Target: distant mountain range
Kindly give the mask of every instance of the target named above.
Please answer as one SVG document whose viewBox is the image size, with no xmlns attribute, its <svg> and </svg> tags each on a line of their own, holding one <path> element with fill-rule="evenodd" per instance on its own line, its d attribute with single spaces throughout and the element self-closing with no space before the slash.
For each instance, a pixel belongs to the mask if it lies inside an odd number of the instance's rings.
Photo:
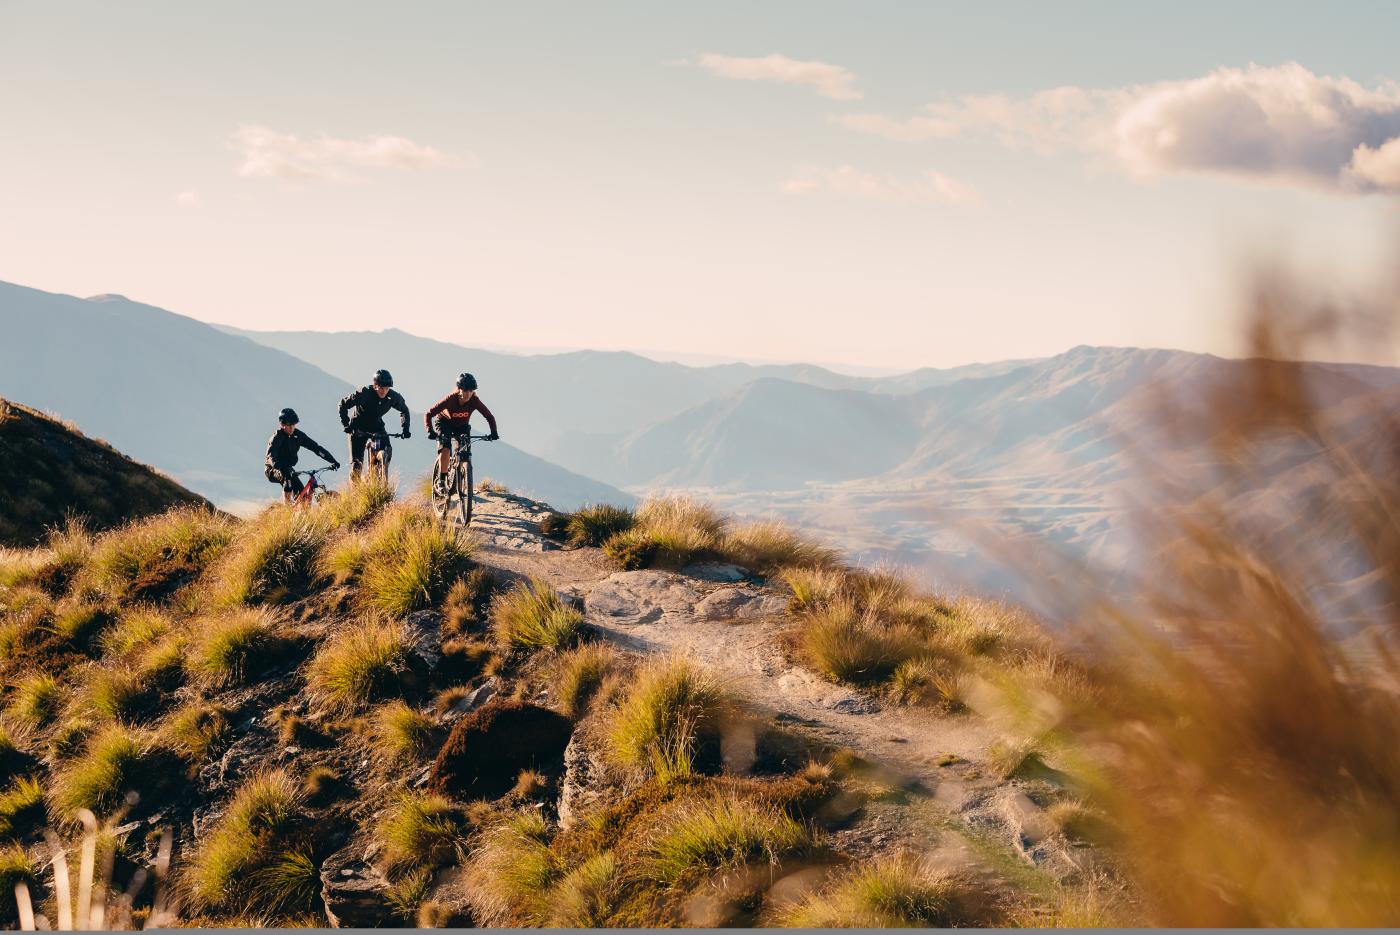
<svg viewBox="0 0 1400 935">
<path fill-rule="evenodd" d="M 60 412 L 216 499 L 270 496 L 255 468 L 278 407 L 296 405 L 313 435 L 340 450 L 332 409 L 341 394 L 387 366 L 420 422 L 422 410 L 451 390 L 457 372 L 472 371 L 508 442 L 484 450 L 479 472 L 567 508 L 585 501 L 629 502 L 637 496 L 665 490 L 695 493 L 739 513 L 781 516 L 822 533 L 867 562 L 899 562 L 946 586 L 1025 594 L 1025 574 L 988 542 L 1041 554 L 1054 550 L 1113 573 L 1133 571 L 1144 555 L 1128 520 L 1161 465 L 1190 463 L 1201 477 L 1218 467 L 1200 416 L 1242 367 L 1297 368 L 1316 403 L 1359 433 L 1376 394 L 1400 394 L 1400 370 L 1358 365 L 1248 362 L 1162 349 L 1077 347 L 1050 358 L 1006 361 L 861 378 L 814 366 L 729 364 L 696 368 L 617 351 L 516 355 L 464 347 L 391 329 L 380 332 L 249 332 L 211 326 L 116 297 L 83 300 L 0 285 L 0 324 L 20 339 L 0 351 L 0 392 Z M 1306 497 L 1308 471 L 1284 445 L 1270 471 Z M 412 465 L 426 464 L 431 450 L 415 439 L 407 449 Z"/>
<path fill-rule="evenodd" d="M 262 459 L 281 407 L 297 408 L 305 431 L 338 455 L 345 447 L 335 408 L 352 384 L 294 356 L 184 316 L 114 295 L 82 299 L 0 282 L 0 395 L 70 419 L 85 433 L 106 439 L 125 453 L 157 467 L 224 507 L 269 498 L 277 489 L 262 478 Z M 479 450 L 478 477 L 487 476 L 567 509 L 588 501 L 631 502 L 633 496 L 538 458 L 507 444 L 496 444 Z M 415 420 L 416 437 L 396 445 L 394 467 L 408 478 L 427 471 L 433 451 Z"/>
</svg>

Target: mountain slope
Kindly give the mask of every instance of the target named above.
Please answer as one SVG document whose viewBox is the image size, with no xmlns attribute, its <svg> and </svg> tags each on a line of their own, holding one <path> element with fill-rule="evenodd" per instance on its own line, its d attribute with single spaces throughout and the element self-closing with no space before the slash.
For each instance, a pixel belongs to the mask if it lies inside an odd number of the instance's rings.
<svg viewBox="0 0 1400 935">
<path fill-rule="evenodd" d="M 277 491 L 261 474 L 265 447 L 282 406 L 296 408 L 306 432 L 346 461 L 336 406 L 352 385 L 295 356 L 168 311 L 111 295 L 85 300 L 0 282 L 0 328 L 8 339 L 0 345 L 0 394 L 23 399 L 60 414 L 219 503 L 266 499 Z M 501 444 L 482 452 L 477 472 L 570 508 L 586 500 L 630 501 L 629 495 Z M 434 448 L 422 437 L 421 414 L 426 397 L 413 398 L 415 439 L 396 445 L 395 468 L 408 477 L 427 471 Z"/>
<path fill-rule="evenodd" d="M 25 546 L 41 541 L 46 530 L 62 523 L 69 514 L 85 517 L 92 528 L 104 529 L 184 504 L 205 504 L 205 500 L 150 468 L 32 408 L 0 399 L 0 545 Z"/>
</svg>

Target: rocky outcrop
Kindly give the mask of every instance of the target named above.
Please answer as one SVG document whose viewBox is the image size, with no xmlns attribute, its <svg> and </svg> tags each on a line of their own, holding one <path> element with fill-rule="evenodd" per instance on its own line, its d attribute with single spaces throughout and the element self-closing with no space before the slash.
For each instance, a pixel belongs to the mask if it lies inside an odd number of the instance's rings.
<svg viewBox="0 0 1400 935">
<path fill-rule="evenodd" d="M 364 860 L 358 849 L 352 846 L 334 853 L 323 863 L 321 872 L 322 896 L 327 917 L 332 927 L 340 928 L 371 928 L 387 924 L 392 920 L 393 911 L 384 899 L 388 882 L 378 870 Z"/>
<path fill-rule="evenodd" d="M 715 588 L 714 581 L 734 582 L 733 575 L 743 572 L 735 566 L 696 566 L 709 575 L 708 579 L 699 579 L 675 573 L 650 569 L 615 573 L 594 587 L 587 595 L 584 608 L 589 615 L 615 624 L 640 625 L 681 622 L 687 620 L 754 620 L 783 614 L 786 609 L 786 600 L 780 596 L 751 586 L 733 583 Z"/>
</svg>

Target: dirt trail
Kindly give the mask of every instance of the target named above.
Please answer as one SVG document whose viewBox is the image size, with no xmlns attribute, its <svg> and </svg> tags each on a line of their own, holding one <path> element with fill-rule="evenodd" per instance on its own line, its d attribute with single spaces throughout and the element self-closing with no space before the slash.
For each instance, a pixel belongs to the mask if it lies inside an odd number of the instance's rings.
<svg viewBox="0 0 1400 935">
<path fill-rule="evenodd" d="M 1015 783 L 997 779 L 984 766 L 988 748 L 1000 737 L 992 724 L 974 715 L 943 715 L 926 709 L 888 706 L 866 694 L 829 682 L 789 661 L 783 642 L 791 623 L 785 619 L 786 593 L 751 579 L 740 569 L 725 565 L 695 565 L 679 573 L 650 570 L 619 572 L 595 549 L 561 549 L 541 536 L 537 523 L 549 508 L 524 498 L 499 494 L 480 494 L 472 527 L 481 561 L 512 576 L 538 576 L 583 603 L 588 623 L 622 648 L 646 655 L 676 653 L 701 663 L 720 675 L 751 709 L 825 744 L 854 751 L 877 768 L 891 784 L 916 796 L 915 808 L 884 809 L 848 833 L 856 850 L 881 849 L 900 839 L 940 851 L 945 859 L 967 860 L 966 842 L 929 833 L 944 819 L 993 833 L 1023 859 L 1054 873 L 1072 871 L 1078 863 L 1050 831 L 1042 810 Z"/>
</svg>

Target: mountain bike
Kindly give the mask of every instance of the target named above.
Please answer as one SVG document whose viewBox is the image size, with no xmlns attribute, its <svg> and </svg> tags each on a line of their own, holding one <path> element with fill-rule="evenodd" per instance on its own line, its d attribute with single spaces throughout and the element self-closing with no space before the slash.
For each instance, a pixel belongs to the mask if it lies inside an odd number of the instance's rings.
<svg viewBox="0 0 1400 935">
<path fill-rule="evenodd" d="M 369 479 L 378 478 L 386 482 L 388 481 L 386 451 L 389 446 L 388 438 L 404 438 L 403 433 L 373 432 L 354 430 L 354 436 L 367 438 L 362 465 L 362 477 Z"/>
<path fill-rule="evenodd" d="M 317 502 L 336 495 L 335 491 L 329 489 L 319 481 L 317 475 L 323 472 L 336 469 L 328 466 L 308 471 L 292 471 L 294 475 L 307 477 L 307 479 L 300 493 L 293 496 L 288 491 L 285 495 L 285 500 L 288 504 L 298 507 L 308 507 Z"/>
<path fill-rule="evenodd" d="M 433 469 L 432 492 L 434 508 L 443 523 L 448 521 L 452 499 L 456 496 L 458 515 L 462 526 L 469 526 L 472 517 L 474 485 L 470 443 L 474 440 L 486 440 L 490 436 L 465 434 L 452 436 L 451 452 L 446 474 L 440 474 L 439 463 L 435 458 Z"/>
</svg>

